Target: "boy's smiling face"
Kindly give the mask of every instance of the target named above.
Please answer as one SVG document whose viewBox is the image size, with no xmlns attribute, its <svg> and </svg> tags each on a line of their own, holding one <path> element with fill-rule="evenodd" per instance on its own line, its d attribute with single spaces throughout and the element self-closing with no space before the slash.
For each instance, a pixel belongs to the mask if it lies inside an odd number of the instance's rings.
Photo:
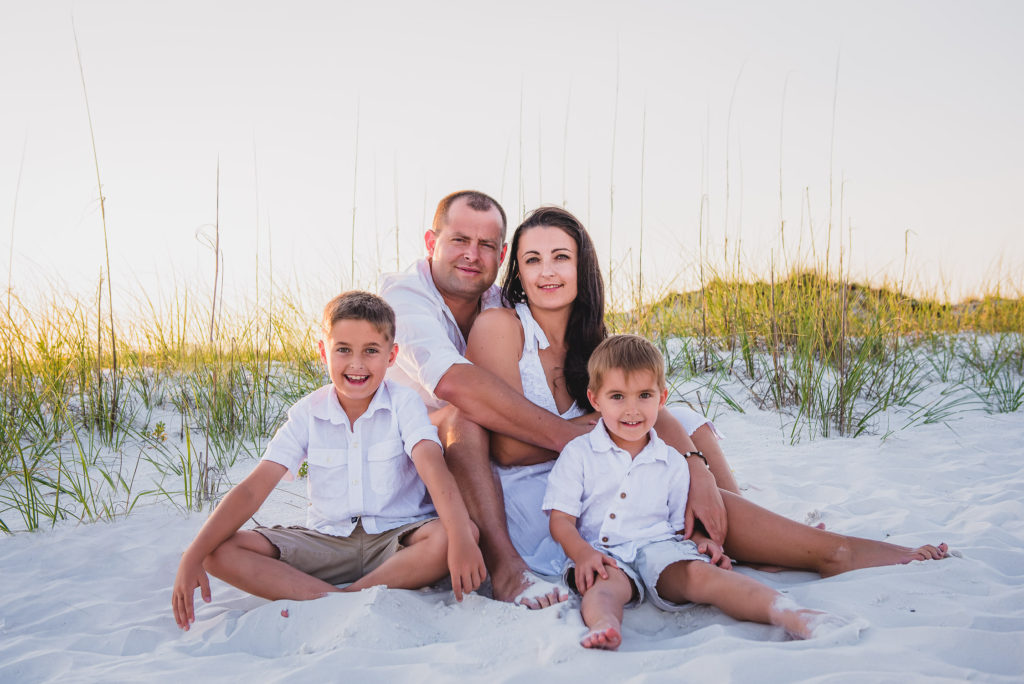
<svg viewBox="0 0 1024 684">
<path fill-rule="evenodd" d="M 602 384 L 595 392 L 588 390 L 588 397 L 596 410 L 600 412 L 610 436 L 615 443 L 635 457 L 649 441 L 648 433 L 657 420 L 659 411 L 667 400 L 667 389 L 659 387 L 656 375 L 650 370 L 638 370 L 627 375 L 619 368 L 610 368 L 603 375 Z"/>
<path fill-rule="evenodd" d="M 351 419 L 366 410 L 373 396 L 383 380 L 388 367 L 394 364 L 398 347 L 392 340 L 367 321 L 354 319 L 343 319 L 335 322 L 324 340 L 319 341 L 320 359 L 324 362 L 341 404 Z"/>
</svg>

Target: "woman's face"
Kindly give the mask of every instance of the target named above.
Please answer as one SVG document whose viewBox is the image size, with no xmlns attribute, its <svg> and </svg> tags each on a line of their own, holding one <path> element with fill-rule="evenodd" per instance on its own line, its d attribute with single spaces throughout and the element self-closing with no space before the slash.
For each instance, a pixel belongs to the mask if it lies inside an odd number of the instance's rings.
<svg viewBox="0 0 1024 684">
<path fill-rule="evenodd" d="M 560 228 L 549 226 L 538 226 L 528 229 L 520 235 L 516 254 L 519 264 L 520 276 L 524 291 L 531 306 L 543 309 L 557 309 L 571 306 L 577 295 L 577 272 L 578 252 L 575 240 Z"/>
</svg>

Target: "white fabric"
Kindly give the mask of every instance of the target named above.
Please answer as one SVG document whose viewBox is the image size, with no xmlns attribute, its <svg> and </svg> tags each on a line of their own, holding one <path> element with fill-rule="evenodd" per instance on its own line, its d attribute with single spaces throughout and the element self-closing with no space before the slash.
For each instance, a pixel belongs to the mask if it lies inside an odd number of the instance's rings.
<svg viewBox="0 0 1024 684">
<path fill-rule="evenodd" d="M 321 387 L 297 402 L 288 412 L 288 420 L 276 433 L 266 449 L 263 460 L 279 463 L 289 469 L 285 479 L 294 479 L 303 461 L 309 461 L 307 527 L 329 535 L 349 536 L 360 517 L 365 531 L 374 535 L 434 515 L 434 509 L 409 454 L 418 441 L 427 440 L 440 444 L 436 429 L 430 422 L 424 404 L 412 390 L 385 379 L 364 412 L 351 427 L 332 384 Z"/>
<path fill-rule="evenodd" d="M 548 474 L 553 466 L 553 461 L 527 466 L 495 467 L 501 481 L 509 534 L 514 546 L 532 571 L 546 575 L 560 575 L 567 558 L 560 545 L 550 536 L 547 516 L 542 514 L 541 509 Z M 549 342 L 525 303 L 516 304 L 516 310 L 524 329 L 524 348 L 518 365 L 525 396 L 532 402 L 554 413 L 558 412 L 537 351 L 549 347 Z M 582 415 L 583 411 L 574 403 L 563 413 L 559 414 L 562 418 L 569 419 Z"/>
<path fill-rule="evenodd" d="M 624 572 L 631 581 L 636 591 L 636 598 L 625 605 L 629 607 L 641 604 L 647 596 L 651 603 L 663 610 L 673 612 L 682 610 L 689 604 L 677 604 L 662 597 L 657 590 L 657 583 L 663 571 L 672 563 L 689 561 L 712 562 L 708 556 L 700 553 L 696 544 L 690 540 L 684 540 L 680 534 L 671 539 L 652 542 L 641 545 L 637 550 L 636 558 L 630 562 L 618 557 L 607 549 L 597 549 L 615 558 L 618 568 Z M 574 570 L 575 564 L 569 559 L 562 574 L 563 582 L 571 588 L 577 583 L 569 581 L 569 573 Z"/>
<path fill-rule="evenodd" d="M 561 453 L 549 475 L 547 490 L 543 502 L 543 510 L 558 510 L 577 518 L 577 526 L 583 539 L 599 549 L 607 549 L 623 560 L 634 561 L 639 547 L 647 543 L 673 538 L 685 525 L 685 506 L 689 483 L 689 468 L 680 453 L 663 442 L 652 428 L 649 442 L 635 458 L 612 442 L 602 419 L 590 433 L 572 440 Z"/>
<path fill-rule="evenodd" d="M 700 427 L 707 424 L 718 439 L 724 439 L 723 435 L 721 434 L 710 419 L 687 405 L 674 405 L 666 407 L 670 414 L 678 420 L 688 435 L 691 435 Z"/>
<path fill-rule="evenodd" d="M 453 365 L 470 363 L 465 357 L 466 341 L 453 315 L 433 281 L 428 260 L 422 258 L 404 272 L 384 275 L 380 294 L 394 309 L 397 321 L 396 340 L 399 350 L 396 362 L 388 371 L 387 377 L 417 391 L 430 409 L 442 408 L 447 403 L 435 396 L 434 391 L 443 376 Z M 481 310 L 501 306 L 502 302 L 499 288 L 493 284 L 481 297 Z"/>
<path fill-rule="evenodd" d="M 663 598 L 657 591 L 657 583 L 663 571 L 671 564 L 683 561 L 698 561 L 711 563 L 710 557 L 700 553 L 696 544 L 691 540 L 684 540 L 682 535 L 676 535 L 672 539 L 648 543 L 640 547 L 633 565 L 640 577 L 643 587 L 648 593 L 651 603 L 664 611 L 680 611 L 689 604 L 678 604 Z"/>
</svg>

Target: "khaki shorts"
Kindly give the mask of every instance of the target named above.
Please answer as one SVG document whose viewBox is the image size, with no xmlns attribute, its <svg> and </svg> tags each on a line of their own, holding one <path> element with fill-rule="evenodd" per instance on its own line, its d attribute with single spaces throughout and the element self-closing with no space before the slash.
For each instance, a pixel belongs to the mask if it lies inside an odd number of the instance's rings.
<svg viewBox="0 0 1024 684">
<path fill-rule="evenodd" d="M 373 571 L 405 546 L 404 541 L 413 532 L 437 517 L 411 523 L 377 534 L 366 533 L 360 521 L 348 537 L 333 536 L 300 526 L 257 527 L 252 530 L 259 533 L 278 549 L 280 560 L 297 569 L 333 585 L 352 583 Z"/>
</svg>

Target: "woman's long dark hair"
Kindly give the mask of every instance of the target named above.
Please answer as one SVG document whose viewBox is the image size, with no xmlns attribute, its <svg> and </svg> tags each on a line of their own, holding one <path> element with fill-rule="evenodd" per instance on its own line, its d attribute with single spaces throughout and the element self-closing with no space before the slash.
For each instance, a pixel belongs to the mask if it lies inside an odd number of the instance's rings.
<svg viewBox="0 0 1024 684">
<path fill-rule="evenodd" d="M 502 285 L 502 294 L 507 301 L 513 304 L 528 301 L 521 280 L 519 263 L 517 257 L 518 245 L 521 235 L 529 229 L 541 226 L 559 228 L 575 240 L 577 251 L 577 296 L 573 304 L 566 331 L 566 356 L 563 370 L 568 392 L 578 406 L 588 412 L 593 410 L 586 394 L 588 383 L 587 363 L 594 349 L 608 335 L 604 320 L 604 286 L 593 242 L 580 221 L 566 210 L 556 207 L 541 207 L 531 213 L 515 231 L 509 250 L 511 255 Z"/>
</svg>

